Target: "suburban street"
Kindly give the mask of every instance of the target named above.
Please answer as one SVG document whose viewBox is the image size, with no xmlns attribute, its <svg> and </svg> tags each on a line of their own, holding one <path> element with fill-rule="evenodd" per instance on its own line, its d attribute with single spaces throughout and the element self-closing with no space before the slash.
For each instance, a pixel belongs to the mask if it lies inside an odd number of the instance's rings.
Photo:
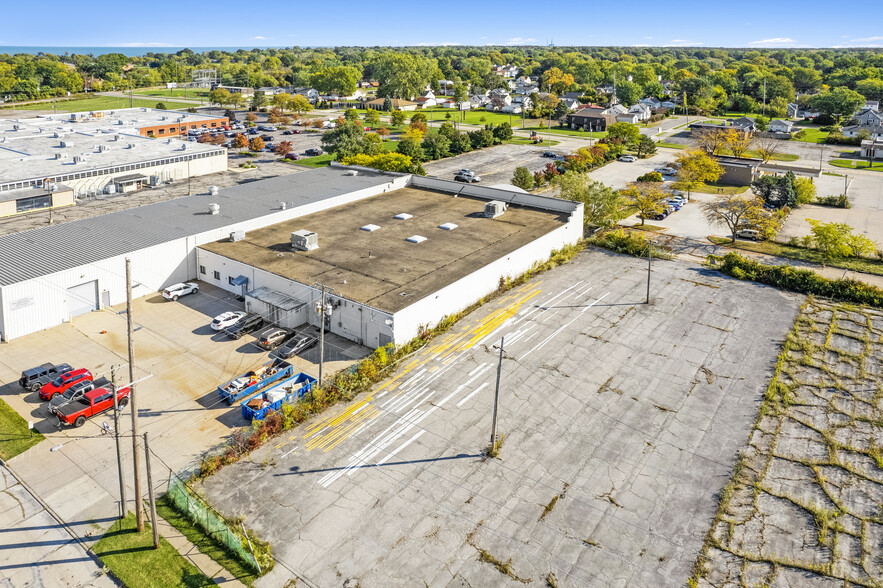
<svg viewBox="0 0 883 588">
<path fill-rule="evenodd" d="M 717 504 L 716 493 L 730 476 L 737 450 L 744 444 L 781 340 L 793 321 L 800 298 L 769 288 L 731 280 L 681 261 L 655 263 L 652 271 L 651 304 L 645 306 L 646 262 L 591 249 L 565 267 L 553 270 L 499 297 L 414 356 L 393 377 L 356 400 L 304 425 L 209 479 L 204 488 L 209 500 L 229 516 L 242 517 L 273 545 L 279 565 L 257 586 L 279 586 L 294 572 L 319 587 L 351 580 L 363 587 L 396 585 L 463 586 L 517 585 L 518 580 L 541 586 L 549 573 L 566 586 L 681 586 L 688 575 Z M 504 337 L 498 432 L 503 442 L 498 460 L 482 456 L 490 435 L 497 362 Z M 486 561 L 511 562 L 509 579 L 479 556 Z"/>
</svg>

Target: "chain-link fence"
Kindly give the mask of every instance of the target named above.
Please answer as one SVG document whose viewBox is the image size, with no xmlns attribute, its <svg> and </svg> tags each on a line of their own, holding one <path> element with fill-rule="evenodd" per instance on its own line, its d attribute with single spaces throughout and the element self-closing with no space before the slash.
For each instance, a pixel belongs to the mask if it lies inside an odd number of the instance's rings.
<svg viewBox="0 0 883 588">
<path fill-rule="evenodd" d="M 177 510 L 189 518 L 209 535 L 228 548 L 244 562 L 256 570 L 261 570 L 242 536 L 233 532 L 223 518 L 207 504 L 188 490 L 184 482 L 174 474 L 170 475 L 167 495 Z"/>
</svg>

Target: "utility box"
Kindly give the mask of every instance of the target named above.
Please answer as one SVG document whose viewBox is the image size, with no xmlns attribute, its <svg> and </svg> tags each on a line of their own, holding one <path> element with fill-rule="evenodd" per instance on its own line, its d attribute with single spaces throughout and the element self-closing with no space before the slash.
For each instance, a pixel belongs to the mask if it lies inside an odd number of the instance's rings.
<svg viewBox="0 0 883 588">
<path fill-rule="evenodd" d="M 507 205 L 503 202 L 494 200 L 486 203 L 484 207 L 484 216 L 487 218 L 495 218 L 501 215 L 506 211 Z"/>
<path fill-rule="evenodd" d="M 245 231 L 234 231 L 230 233 L 230 242 L 236 242 L 244 240 L 246 235 Z"/>
<path fill-rule="evenodd" d="M 299 251 L 310 251 L 318 248 L 318 235 L 314 232 L 306 230 L 300 230 L 291 233 L 290 239 L 292 248 Z"/>
</svg>

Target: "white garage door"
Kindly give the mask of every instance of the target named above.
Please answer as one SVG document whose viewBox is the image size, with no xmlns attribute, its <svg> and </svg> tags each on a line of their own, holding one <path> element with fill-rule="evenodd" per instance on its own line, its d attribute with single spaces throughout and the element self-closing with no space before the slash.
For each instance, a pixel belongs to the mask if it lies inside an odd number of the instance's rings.
<svg viewBox="0 0 883 588">
<path fill-rule="evenodd" d="M 70 316 L 75 317 L 98 309 L 98 298 L 97 281 L 91 281 L 80 285 L 68 288 L 67 303 Z"/>
</svg>

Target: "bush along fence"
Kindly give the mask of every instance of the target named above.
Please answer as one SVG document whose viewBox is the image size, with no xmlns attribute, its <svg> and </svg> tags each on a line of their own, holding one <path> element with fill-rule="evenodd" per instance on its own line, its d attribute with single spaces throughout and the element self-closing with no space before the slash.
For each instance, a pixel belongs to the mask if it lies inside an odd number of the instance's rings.
<svg viewBox="0 0 883 588">
<path fill-rule="evenodd" d="M 206 534 L 251 568 L 261 575 L 270 571 L 275 563 L 269 544 L 246 532 L 243 523 L 228 520 L 213 509 L 187 487 L 186 483 L 172 472 L 169 479 L 166 497 L 171 505 L 180 513 L 204 530 Z"/>
<path fill-rule="evenodd" d="M 254 420 L 251 425 L 235 431 L 225 443 L 211 450 L 204 455 L 194 476 L 198 479 L 203 479 L 213 474 L 225 466 L 234 463 L 266 443 L 271 438 L 304 422 L 311 416 L 316 415 L 340 402 L 350 400 L 360 393 L 368 390 L 389 373 L 406 358 L 419 350 L 435 337 L 447 331 L 460 319 L 501 294 L 524 283 L 534 276 L 568 262 L 586 247 L 587 242 L 583 240 L 575 244 L 554 251 L 544 263 L 537 263 L 529 270 L 517 277 L 502 276 L 497 290 L 457 314 L 445 316 L 434 328 L 421 328 L 415 338 L 400 347 L 395 347 L 391 344 L 377 349 L 369 356 L 348 369 L 338 372 L 331 380 L 296 403 L 283 404 L 281 411 L 272 411 L 262 420 Z"/>
<path fill-rule="evenodd" d="M 708 266 L 737 279 L 757 282 L 796 292 L 875 307 L 883 307 L 883 289 L 851 279 L 840 279 L 834 280 L 822 277 L 812 270 L 785 265 L 781 266 L 765 265 L 732 252 L 722 256 L 708 255 L 707 260 Z"/>
</svg>

